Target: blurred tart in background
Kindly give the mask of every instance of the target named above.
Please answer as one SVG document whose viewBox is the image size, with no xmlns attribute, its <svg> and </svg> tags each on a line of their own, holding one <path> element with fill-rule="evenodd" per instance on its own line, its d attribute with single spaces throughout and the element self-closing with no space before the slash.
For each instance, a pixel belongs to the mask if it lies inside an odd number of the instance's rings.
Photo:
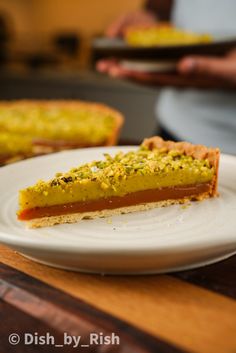
<svg viewBox="0 0 236 353">
<path fill-rule="evenodd" d="M 184 45 L 201 44 L 208 43 L 212 42 L 213 38 L 210 34 L 200 34 L 180 29 L 165 23 L 161 23 L 154 26 L 132 26 L 127 29 L 125 35 L 125 40 L 129 45 L 134 46 L 142 46 L 146 47 L 155 46 L 167 46 Z"/>
<path fill-rule="evenodd" d="M 70 149 L 83 147 L 106 146 L 116 145 L 120 130 L 123 124 L 124 118 L 119 112 L 101 104 L 77 101 L 14 101 L 0 103 L 0 163 L 2 164 L 36 155 L 49 153 L 66 149 Z"/>
</svg>

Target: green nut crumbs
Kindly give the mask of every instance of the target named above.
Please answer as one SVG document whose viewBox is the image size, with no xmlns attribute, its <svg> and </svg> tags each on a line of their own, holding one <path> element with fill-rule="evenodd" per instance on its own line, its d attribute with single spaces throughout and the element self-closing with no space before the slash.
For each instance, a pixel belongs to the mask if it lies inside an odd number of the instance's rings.
<svg viewBox="0 0 236 353">
<path fill-rule="evenodd" d="M 97 182 L 102 190 L 113 189 L 115 192 L 120 182 L 136 175 L 148 176 L 149 175 L 159 175 L 168 178 L 168 176 L 174 172 L 179 171 L 182 173 L 188 173 L 192 175 L 196 174 L 203 179 L 210 180 L 214 172 L 208 160 L 198 160 L 174 150 L 167 152 L 165 150 L 155 149 L 151 151 L 142 145 L 139 150 L 126 153 L 120 152 L 113 157 L 108 154 L 104 154 L 105 159 L 103 160 L 91 162 L 72 169 L 66 173 L 57 173 L 54 179 L 47 182 L 39 181 L 35 186 L 28 188 L 42 194 L 46 187 L 59 188 L 64 190 L 72 183 L 77 183 L 85 186 L 91 182 Z"/>
</svg>

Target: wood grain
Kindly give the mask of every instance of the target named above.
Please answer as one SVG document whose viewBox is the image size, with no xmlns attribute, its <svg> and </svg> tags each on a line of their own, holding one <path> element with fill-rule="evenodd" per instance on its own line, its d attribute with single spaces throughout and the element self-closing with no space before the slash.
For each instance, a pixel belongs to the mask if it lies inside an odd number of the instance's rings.
<svg viewBox="0 0 236 353">
<path fill-rule="evenodd" d="M 232 299 L 205 289 L 171 276 L 111 277 L 104 277 L 96 275 L 87 275 L 50 268 L 33 262 L 24 258 L 5 247 L 0 248 L 1 261 L 22 271 L 80 299 L 137 327 L 153 335 L 161 338 L 191 352 L 206 353 L 235 353 L 236 347 L 236 337 L 235 333 L 236 321 L 236 302 Z"/>
<path fill-rule="evenodd" d="M 236 299 L 236 256 L 233 256 L 225 261 L 214 264 L 214 265 L 188 271 L 181 272 L 174 275 L 176 277 L 189 282 L 203 287 L 222 294 L 230 297 Z"/>
<path fill-rule="evenodd" d="M 44 335 L 48 332 L 55 337 L 55 342 L 61 343 L 62 342 L 60 333 L 46 324 L 24 313 L 20 310 L 16 310 L 13 306 L 2 301 L 0 301 L 0 341 L 1 353 L 36 353 L 36 345 L 26 345 L 21 342 L 16 346 L 9 344 L 8 339 L 10 333 L 17 333 L 21 337 L 23 337 L 24 333 L 32 333 L 36 332 L 40 335 Z M 65 353 L 73 353 L 76 351 L 71 347 L 67 345 L 66 349 L 60 349 L 60 352 Z M 39 347 L 41 353 L 49 353 L 49 346 L 43 345 Z M 50 353 L 58 352 L 55 346 L 50 346 Z"/>
<path fill-rule="evenodd" d="M 1 347 L 9 347 L 7 340 L 9 333 L 17 332 L 21 338 L 21 346 L 24 346 L 24 334 L 37 332 L 38 336 L 47 331 L 56 341 L 50 344 L 50 352 L 52 347 L 55 348 L 55 344 L 63 344 L 63 337 L 64 333 L 71 336 L 81 337 L 79 350 L 94 353 L 100 352 L 121 353 L 129 352 L 130 353 L 184 353 L 184 352 L 127 324 L 103 312 L 98 310 L 82 301 L 72 297 L 46 284 L 8 266 L 0 264 L 0 295 L 1 301 L 7 304 L 3 307 L 3 311 L 12 310 L 14 319 L 18 318 L 18 326 L 11 320 L 6 319 L 4 325 L 0 326 L 0 340 L 3 340 Z M 89 338 L 91 333 L 95 333 L 99 334 L 101 331 L 103 335 L 110 335 L 113 331 L 120 341 L 119 345 L 108 345 L 103 344 L 95 345 L 90 345 Z M 73 351 L 71 346 L 67 347 L 64 346 L 64 351 L 69 353 Z M 86 348 L 81 346 L 86 344 Z"/>
</svg>

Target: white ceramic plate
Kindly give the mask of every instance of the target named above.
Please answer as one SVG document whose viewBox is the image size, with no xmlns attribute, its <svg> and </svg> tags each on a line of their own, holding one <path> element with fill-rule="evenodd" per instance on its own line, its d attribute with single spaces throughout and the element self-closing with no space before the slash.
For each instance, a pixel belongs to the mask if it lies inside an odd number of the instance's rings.
<svg viewBox="0 0 236 353">
<path fill-rule="evenodd" d="M 18 190 L 34 183 L 39 179 L 46 179 L 52 177 L 55 172 L 64 171 L 81 163 L 102 158 L 104 151 L 113 154 L 118 150 L 128 151 L 134 147 L 114 147 L 112 148 L 98 148 L 69 151 L 22 161 L 0 169 L 0 193 L 1 197 L 0 216 L 0 241 L 21 253 L 35 260 L 52 266 L 81 271 L 112 274 L 136 274 L 166 272 L 192 268 L 211 263 L 229 256 L 236 252 L 236 158 L 225 155 L 221 157 L 220 170 L 220 197 L 215 199 L 192 203 L 188 208 L 179 205 L 104 219 L 86 220 L 76 224 L 69 224 L 33 230 L 26 229 L 23 223 L 17 221 L 16 216 Z"/>
<path fill-rule="evenodd" d="M 177 61 L 162 61 L 156 62 L 152 61 L 128 60 L 121 60 L 120 62 L 120 66 L 125 69 L 130 71 L 139 72 L 157 73 L 170 72 L 175 70 L 176 68 Z"/>
</svg>

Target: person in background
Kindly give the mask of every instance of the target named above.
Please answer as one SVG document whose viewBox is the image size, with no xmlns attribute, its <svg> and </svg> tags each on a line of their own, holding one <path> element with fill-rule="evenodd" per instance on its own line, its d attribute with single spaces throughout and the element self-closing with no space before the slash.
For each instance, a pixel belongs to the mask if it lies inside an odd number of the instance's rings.
<svg viewBox="0 0 236 353">
<path fill-rule="evenodd" d="M 0 66 L 5 65 L 7 61 L 8 57 L 8 43 L 11 38 L 11 34 L 9 30 L 8 21 L 7 23 L 8 18 L 4 15 L 6 14 L 0 12 Z"/>
<path fill-rule="evenodd" d="M 235 87 L 235 90 L 202 91 L 195 89 L 162 89 L 160 93 L 156 108 L 157 116 L 165 137 L 172 137 L 177 140 L 188 140 L 194 143 L 200 143 L 220 147 L 222 152 L 236 154 L 236 49 L 223 57 L 211 57 L 191 56 L 183 58 L 177 65 L 177 70 L 184 75 L 202 75 L 226 80 Z M 171 0 L 148 0 L 146 4 L 146 9 L 124 15 L 116 20 L 107 30 L 106 34 L 110 37 L 122 36 L 127 26 L 138 24 L 154 24 L 159 21 L 171 21 L 174 25 L 183 29 L 199 32 L 208 32 L 214 35 L 229 35 L 236 36 L 236 23 L 235 19 L 236 5 L 236 0 Z M 111 60 L 102 60 L 97 63 L 97 71 L 105 72 L 114 77 L 125 77 L 129 74 L 120 67 L 118 62 Z"/>
</svg>

